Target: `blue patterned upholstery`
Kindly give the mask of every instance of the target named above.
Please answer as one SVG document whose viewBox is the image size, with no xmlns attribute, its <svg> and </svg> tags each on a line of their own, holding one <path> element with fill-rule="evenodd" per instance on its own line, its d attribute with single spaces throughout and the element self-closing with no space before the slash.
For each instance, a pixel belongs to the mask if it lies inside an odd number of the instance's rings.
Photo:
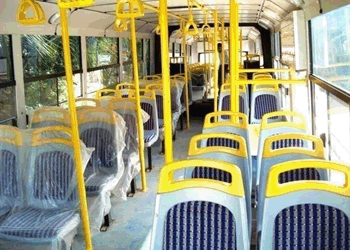
<svg viewBox="0 0 350 250">
<path fill-rule="evenodd" d="M 146 130 L 144 134 L 145 143 L 147 143 L 151 141 L 155 138 L 156 134 L 152 131 L 148 133 L 147 132 Z"/>
<path fill-rule="evenodd" d="M 350 250 L 350 231 L 349 218 L 341 211 L 339 209 L 324 205 L 318 204 L 303 204 L 301 205 L 296 205 L 282 210 L 275 219 L 274 238 L 274 250 L 301 249 L 316 250 L 320 249 L 329 250 Z"/>
<path fill-rule="evenodd" d="M 92 128 L 86 129 L 81 132 L 80 137 L 87 147 L 91 147 L 95 148 L 94 152 L 93 152 L 89 162 L 87 166 L 93 166 L 93 167 L 102 169 L 105 168 L 114 168 L 113 163 L 116 162 L 112 160 L 115 155 L 116 149 L 114 148 L 113 137 L 109 130 L 102 128 L 94 127 Z"/>
<path fill-rule="evenodd" d="M 35 203 L 42 202 L 44 207 L 51 206 L 54 208 L 58 208 L 60 202 L 67 203 L 64 201 L 71 201 L 73 207 L 78 199 L 76 188 L 75 190 L 71 190 L 71 186 L 74 180 L 75 168 L 73 159 L 71 155 L 61 151 L 52 151 L 48 152 L 44 152 L 38 155 L 35 159 L 33 187 L 33 196 L 35 200 Z M 37 204 L 30 204 L 35 206 Z"/>
<path fill-rule="evenodd" d="M 223 138 L 209 138 L 207 141 L 207 145 L 208 147 L 213 146 L 221 146 L 228 147 L 236 149 L 239 149 L 239 143 L 237 141 L 229 139 Z"/>
<path fill-rule="evenodd" d="M 125 136 L 126 150 L 129 150 L 131 146 L 132 147 L 138 146 L 138 137 L 137 122 L 136 113 L 134 114 L 121 113 L 123 112 L 119 113 L 123 118 L 125 122 L 125 125 L 127 129 Z"/>
<path fill-rule="evenodd" d="M 303 140 L 297 139 L 283 139 L 285 140 L 280 140 L 272 142 L 272 149 L 278 149 L 292 147 L 304 147 L 306 145 Z"/>
<path fill-rule="evenodd" d="M 0 151 L 0 197 L 16 198 L 18 195 L 17 171 L 16 166 L 16 156 L 14 153 L 4 149 Z"/>
<path fill-rule="evenodd" d="M 156 103 L 157 107 L 158 119 L 164 119 L 163 116 L 163 96 L 161 95 L 156 95 Z"/>
<path fill-rule="evenodd" d="M 268 94 L 264 94 L 258 96 L 255 101 L 255 105 L 254 109 L 255 111 L 254 118 L 260 120 L 264 114 L 272 112 L 277 111 L 277 100 L 276 96 Z"/>
<path fill-rule="evenodd" d="M 150 117 L 150 119 L 145 123 L 144 124 L 144 128 L 145 132 L 147 130 L 153 130 L 154 128 L 154 124 L 153 109 L 152 105 L 148 103 L 142 102 L 141 104 L 141 108 L 146 112 L 147 112 Z"/>
<path fill-rule="evenodd" d="M 0 235 L 4 235 L 14 237 L 40 240 L 50 239 L 58 237 L 61 232 L 64 231 L 66 226 L 71 223 L 73 219 L 79 221 L 79 216 L 76 210 L 63 211 L 50 210 L 46 210 L 30 208 L 26 208 L 20 210 L 7 218 L 1 223 L 0 230 Z M 68 229 L 71 230 L 70 226 Z"/>
<path fill-rule="evenodd" d="M 229 183 L 233 182 L 232 181 L 232 177 L 230 173 L 223 170 L 215 169 L 208 167 L 195 167 L 192 173 L 192 178 L 200 178 L 217 180 Z"/>
<path fill-rule="evenodd" d="M 163 241 L 163 249 L 167 250 L 184 249 L 192 249 L 221 250 L 228 249 L 233 250 L 237 249 L 236 238 L 236 223 L 233 214 L 225 207 L 215 203 L 203 201 L 190 201 L 177 204 L 168 211 L 165 222 Z"/>
<path fill-rule="evenodd" d="M 101 191 L 102 185 L 107 183 L 110 176 L 105 174 L 92 174 L 92 175 L 88 177 L 88 178 L 85 182 L 86 192 L 90 194 L 98 193 Z"/>
<path fill-rule="evenodd" d="M 230 95 L 226 95 L 228 96 L 223 97 L 222 102 L 222 106 L 221 111 L 230 111 L 231 109 L 230 99 Z M 245 101 L 244 99 L 240 94 L 239 99 L 239 111 L 240 113 L 244 113 L 248 111 L 246 110 L 245 109 Z M 225 120 L 229 119 L 229 116 L 225 115 L 220 117 Z"/>
<path fill-rule="evenodd" d="M 304 168 L 302 169 L 297 169 L 284 172 L 279 175 L 279 183 L 281 184 L 294 181 L 307 180 L 321 180 L 319 172 L 314 168 Z"/>
</svg>

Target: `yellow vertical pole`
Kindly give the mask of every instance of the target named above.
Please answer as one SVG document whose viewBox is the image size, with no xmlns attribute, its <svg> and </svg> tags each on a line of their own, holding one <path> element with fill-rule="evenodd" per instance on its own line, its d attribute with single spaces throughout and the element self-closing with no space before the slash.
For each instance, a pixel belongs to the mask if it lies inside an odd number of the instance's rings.
<svg viewBox="0 0 350 250">
<path fill-rule="evenodd" d="M 168 27 L 167 4 L 167 0 L 159 0 L 159 21 L 161 32 L 161 50 L 162 70 L 163 92 L 163 100 L 164 122 L 164 132 L 165 154 L 165 163 L 167 164 L 173 162 L 173 155 L 172 132 L 172 125 L 171 102 L 170 76 L 169 67 L 169 62 L 168 39 Z"/>
<path fill-rule="evenodd" d="M 187 65 L 188 67 L 187 59 L 188 61 L 187 55 L 187 51 L 186 36 L 184 33 L 182 41 L 184 50 L 183 60 L 184 64 L 185 82 L 185 87 L 184 85 L 185 91 L 185 99 L 186 111 L 187 129 L 191 128 L 190 127 L 190 120 L 189 107 L 188 82 L 188 72 Z"/>
<path fill-rule="evenodd" d="M 62 41 L 63 47 L 65 68 L 67 85 L 69 106 L 71 123 L 72 142 L 74 146 L 74 153 L 78 185 L 78 189 L 80 200 L 81 216 L 84 235 L 86 249 L 92 249 L 92 245 L 88 212 L 86 196 L 84 178 L 84 172 L 82 164 L 82 157 L 80 149 L 80 142 L 76 110 L 74 89 L 73 84 L 73 77 L 71 57 L 69 35 L 68 26 L 68 22 L 66 9 L 60 8 L 61 29 L 62 35 Z"/>
<path fill-rule="evenodd" d="M 236 14 L 237 7 L 235 1 L 236 0 L 230 0 L 230 25 L 229 29 L 230 39 L 230 78 L 231 92 L 230 90 L 231 96 L 231 111 L 234 112 L 238 112 L 239 110 L 239 97 L 238 99 L 239 91 L 239 85 L 234 83 L 236 83 L 237 71 L 236 73 L 237 65 L 236 67 L 237 61 L 237 42 L 236 38 L 237 26 L 238 19 L 237 21 L 237 12 Z M 232 117 L 232 121 L 234 121 L 234 117 Z"/>
<path fill-rule="evenodd" d="M 214 52 L 214 112 L 217 112 L 218 110 L 218 51 L 217 46 L 218 40 L 217 42 L 218 30 L 218 12 L 216 9 L 214 12 L 214 36 L 213 40 Z"/>
<path fill-rule="evenodd" d="M 225 43 L 224 30 L 225 25 L 223 21 L 222 20 L 222 25 L 221 23 L 222 28 L 220 33 L 221 33 L 222 48 L 221 57 L 221 68 L 222 66 L 221 75 L 221 81 L 222 79 L 221 85 L 224 85 L 225 81 L 224 76 L 225 78 L 225 51 L 224 47 Z"/>
<path fill-rule="evenodd" d="M 130 28 L 131 38 L 132 54 L 133 66 L 134 82 L 136 95 L 137 109 L 138 130 L 139 140 L 139 153 L 141 169 L 141 173 L 142 191 L 147 191 L 146 174 L 144 152 L 144 137 L 143 122 L 141 112 L 140 90 L 139 85 L 138 69 L 137 50 L 136 37 L 135 18 L 131 16 L 130 21 Z M 129 8 L 132 13 L 134 9 L 131 1 Z"/>
<path fill-rule="evenodd" d="M 240 59 L 239 49 L 240 45 L 239 36 L 240 32 L 239 27 L 239 16 L 238 18 L 239 12 L 239 8 L 237 2 L 235 5 L 235 26 L 236 24 L 235 30 L 235 34 L 236 46 L 235 50 L 236 56 L 235 60 L 236 64 L 235 63 L 236 69 L 236 81 L 240 80 L 239 79 L 239 75 Z M 238 81 L 236 85 L 237 90 L 236 95 L 237 93 L 237 113 L 239 109 L 239 86 Z"/>
<path fill-rule="evenodd" d="M 240 68 L 243 68 L 242 56 L 243 50 L 243 46 L 242 41 L 243 43 L 242 38 L 242 29 L 240 32 L 240 57 L 239 61 L 240 65 Z"/>
</svg>

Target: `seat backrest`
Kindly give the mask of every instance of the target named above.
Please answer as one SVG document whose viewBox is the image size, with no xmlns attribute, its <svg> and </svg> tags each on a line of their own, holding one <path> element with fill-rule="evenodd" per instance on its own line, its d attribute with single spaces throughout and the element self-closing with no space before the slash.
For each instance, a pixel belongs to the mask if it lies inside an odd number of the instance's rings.
<svg viewBox="0 0 350 250">
<path fill-rule="evenodd" d="M 144 75 L 143 80 L 151 80 L 149 81 L 157 80 L 161 80 L 162 79 L 161 76 L 157 75 L 147 75 L 149 76 L 145 76 Z"/>
<path fill-rule="evenodd" d="M 151 243 L 151 249 L 189 249 L 191 245 L 193 249 L 237 249 L 248 250 L 250 246 L 249 238 L 244 189 L 241 173 L 238 167 L 225 162 L 200 159 L 202 160 L 185 160 L 165 165 L 161 171 L 155 209 Z M 181 171 L 189 167 L 208 167 L 220 170 L 225 172 L 232 178 L 230 183 L 209 179 L 199 179 L 175 180 L 176 171 Z"/>
<path fill-rule="evenodd" d="M 116 97 L 117 97 L 119 92 L 113 89 L 101 89 L 103 90 L 98 90 L 95 95 L 95 98 L 99 100 L 100 102 L 100 107 L 107 108 L 108 108 L 109 102 L 115 98 Z"/>
<path fill-rule="evenodd" d="M 260 123 L 263 116 L 267 113 L 277 111 L 281 109 L 281 102 L 279 89 L 277 84 L 266 84 L 260 85 L 253 85 L 252 89 L 251 106 L 250 112 L 251 114 L 250 118 L 252 124 Z M 278 121 L 278 118 L 275 119 Z"/>
<path fill-rule="evenodd" d="M 21 172 L 24 167 L 23 165 L 25 162 L 23 158 L 21 153 L 21 149 L 23 146 L 23 140 L 22 131 L 12 126 L 0 125 L 0 217 L 10 211 L 12 207 L 13 207 L 21 202 L 22 195 L 21 180 L 22 177 Z"/>
<path fill-rule="evenodd" d="M 110 109 L 98 108 L 90 108 L 77 111 L 78 118 L 80 138 L 85 144 L 88 147 L 96 148 L 95 149 L 87 166 L 87 168 L 92 168 L 95 173 L 102 173 L 110 175 L 119 175 L 123 168 L 122 152 L 125 146 L 124 130 L 125 124 L 117 124 L 117 114 Z"/>
<path fill-rule="evenodd" d="M 70 121 L 69 112 L 63 108 L 57 107 L 41 107 L 43 108 L 36 109 L 33 113 L 32 119 L 31 122 L 31 127 L 34 128 L 40 128 L 48 126 L 65 126 L 70 127 Z"/>
<path fill-rule="evenodd" d="M 144 124 L 144 130 L 147 131 L 153 131 L 156 135 L 157 138 L 159 135 L 158 115 L 156 97 L 155 92 L 152 90 L 141 90 L 140 93 L 141 104 L 141 108 L 150 116 L 150 119 L 145 123 Z"/>
<path fill-rule="evenodd" d="M 223 84 L 221 87 L 219 98 L 219 102 L 218 109 L 220 111 L 229 111 L 231 110 L 230 101 L 230 94 L 231 96 L 230 89 L 230 84 Z M 244 114 L 249 115 L 249 111 L 248 102 L 249 104 L 248 97 L 248 93 L 246 88 L 244 85 L 240 85 L 239 88 L 239 112 Z M 227 120 L 228 118 L 227 116 L 223 116 L 218 119 L 222 120 Z"/>
<path fill-rule="evenodd" d="M 70 139 L 66 139 L 62 137 L 58 138 L 55 136 L 51 137 L 46 135 L 42 137 L 42 133 L 49 133 L 52 127 L 48 127 L 33 131 L 28 166 L 26 173 L 25 186 L 26 184 L 26 194 L 28 206 L 41 209 L 51 209 L 56 210 L 76 208 L 79 202 L 79 199 L 77 191 L 77 184 L 73 145 Z M 64 133 L 64 128 L 61 129 Z"/>
<path fill-rule="evenodd" d="M 77 98 L 75 101 L 77 109 L 91 107 L 101 107 L 101 103 L 99 99 L 93 98 Z"/>
<path fill-rule="evenodd" d="M 210 133 L 216 133 L 220 132 L 234 134 L 238 135 L 244 138 L 246 142 L 248 155 L 249 164 L 251 165 L 250 136 L 249 138 L 248 123 L 248 119 L 246 115 L 241 113 L 237 113 L 229 111 L 220 111 L 218 112 L 213 112 L 206 115 L 202 132 L 203 134 Z M 220 121 L 220 117 L 228 115 L 229 119 L 225 121 Z"/>
<path fill-rule="evenodd" d="M 334 249 L 345 250 L 350 248 L 350 188 L 349 184 L 350 170 L 349 166 L 322 160 L 303 160 L 288 162 L 276 165 L 270 169 L 269 174 L 265 199 L 260 249 Z M 313 168 L 338 171 L 345 175 L 345 185 L 336 185 L 333 183 L 322 181 L 309 180 L 285 183 L 281 183 L 280 175 L 285 172 L 292 171 L 303 168 Z"/>
<path fill-rule="evenodd" d="M 192 137 L 189 148 L 188 157 L 190 159 L 208 159 L 224 161 L 237 166 L 241 171 L 246 197 L 247 212 L 249 225 L 249 230 L 251 225 L 251 188 L 252 184 L 251 182 L 252 178 L 245 139 L 242 137 L 237 135 L 225 133 L 210 133 L 208 134 L 202 134 Z M 185 175 L 185 179 L 192 178 L 199 178 L 214 179 L 226 182 L 230 180 L 223 172 L 218 170 L 209 168 L 196 167 L 192 169 L 186 167 Z"/>
<path fill-rule="evenodd" d="M 306 133 L 306 121 L 303 115 L 299 113 L 291 111 L 279 111 L 275 112 L 269 113 L 263 116 L 260 128 L 259 142 L 258 146 L 257 165 L 257 177 L 256 184 L 259 185 L 259 178 L 260 174 L 261 162 L 263 151 L 264 143 L 266 139 L 270 136 L 277 134 L 288 133 Z M 280 120 L 277 122 L 275 121 Z M 275 118 L 278 117 L 278 119 Z"/>
<path fill-rule="evenodd" d="M 133 90 L 135 89 L 135 85 L 132 83 L 121 83 L 116 85 L 116 90 L 119 91 L 125 90 L 128 89 L 133 89 Z"/>
<path fill-rule="evenodd" d="M 324 154 L 323 143 L 321 139 L 317 137 L 305 134 L 295 133 L 285 133 L 282 134 L 271 136 L 265 140 L 260 170 L 258 195 L 258 208 L 257 212 L 258 222 L 258 231 L 261 231 L 264 201 L 266 186 L 269 170 L 275 165 L 289 161 L 307 159 L 324 159 Z M 328 179 L 326 170 L 321 169 L 311 168 L 303 168 L 281 174 L 280 178 L 282 183 L 305 180 L 326 180 Z"/>
</svg>

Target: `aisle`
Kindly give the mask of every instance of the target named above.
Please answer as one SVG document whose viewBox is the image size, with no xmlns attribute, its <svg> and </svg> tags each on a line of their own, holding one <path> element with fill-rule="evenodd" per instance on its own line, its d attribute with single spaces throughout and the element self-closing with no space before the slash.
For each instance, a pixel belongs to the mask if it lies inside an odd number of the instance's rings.
<svg viewBox="0 0 350 250">
<path fill-rule="evenodd" d="M 152 147 L 153 171 L 147 174 L 147 183 L 148 189 L 146 193 L 137 192 L 133 198 L 130 198 L 126 201 L 117 200 L 114 196 L 112 199 L 112 208 L 111 212 L 112 216 L 116 221 L 111 225 L 107 232 L 97 234 L 93 238 L 93 243 L 94 249 L 129 249 L 135 250 L 140 249 L 144 241 L 152 226 L 153 214 L 155 202 L 156 191 L 158 184 L 158 178 L 160 170 L 164 163 L 164 155 L 159 155 L 161 147 Z M 177 140 L 173 143 L 174 147 L 174 160 L 186 159 L 189 142 L 192 136 L 202 133 L 203 120 L 199 118 L 196 120 L 191 120 L 191 129 L 182 131 L 177 131 Z M 83 241 L 82 237 L 77 236 L 73 244 L 72 249 L 84 249 Z"/>
</svg>

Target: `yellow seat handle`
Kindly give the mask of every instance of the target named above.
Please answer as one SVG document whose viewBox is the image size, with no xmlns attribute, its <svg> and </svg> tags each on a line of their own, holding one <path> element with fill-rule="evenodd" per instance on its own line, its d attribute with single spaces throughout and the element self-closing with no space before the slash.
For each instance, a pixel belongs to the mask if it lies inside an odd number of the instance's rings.
<svg viewBox="0 0 350 250">
<path fill-rule="evenodd" d="M 268 137 L 265 141 L 263 153 L 263 157 L 265 158 L 269 157 L 273 157 L 286 154 L 294 154 L 292 153 L 301 154 L 305 154 L 319 158 L 324 158 L 324 149 L 322 140 L 320 138 L 310 135 L 298 133 L 284 133 Z M 304 144 L 306 142 L 311 142 L 313 147 L 312 148 L 296 147 L 292 147 L 276 149 L 272 149 L 273 143 L 280 141 L 287 140 L 291 140 L 289 139 L 296 140 L 302 140 Z"/>
<path fill-rule="evenodd" d="M 194 155 L 198 155 L 208 153 L 219 152 L 226 153 L 245 158 L 248 157 L 245 139 L 242 137 L 234 134 L 224 133 L 210 133 L 206 134 L 200 134 L 193 137 L 192 137 L 190 142 L 188 155 L 192 156 Z M 230 140 L 235 141 L 237 142 L 239 146 L 237 149 L 235 148 L 224 146 L 216 146 L 202 147 L 204 148 L 198 147 L 198 144 L 203 140 L 211 139 L 213 138 L 226 139 Z"/>
<path fill-rule="evenodd" d="M 116 19 L 114 27 L 117 32 L 122 32 L 127 31 L 128 27 L 127 26 L 127 20 L 125 19 Z"/>
<path fill-rule="evenodd" d="M 149 84 L 146 86 L 146 90 L 150 91 L 154 90 L 155 91 L 159 90 L 157 91 L 162 91 L 163 89 L 163 85 L 159 83 L 160 84 L 156 83 L 154 84 Z"/>
<path fill-rule="evenodd" d="M 46 127 L 40 128 L 34 130 L 32 134 L 32 146 L 38 146 L 50 143 L 59 143 L 71 146 L 73 146 L 71 139 L 60 138 L 54 137 L 56 138 L 43 138 L 42 139 L 41 134 L 45 133 L 58 132 L 63 132 L 67 133 L 71 136 L 71 129 L 67 127 L 61 126 L 50 126 Z"/>
<path fill-rule="evenodd" d="M 116 97 L 117 98 L 113 98 L 109 103 L 109 109 L 113 110 L 122 109 L 129 109 L 136 110 L 136 99 L 128 99 Z"/>
<path fill-rule="evenodd" d="M 94 1 L 95 0 L 58 0 L 58 4 L 60 8 L 66 8 L 64 9 L 72 8 L 76 8 L 87 7 L 93 5 Z"/>
<path fill-rule="evenodd" d="M 149 76 L 145 76 L 144 75 L 143 80 L 162 80 L 161 76 L 157 75 L 147 75 Z"/>
<path fill-rule="evenodd" d="M 142 2 L 140 1 L 142 0 L 118 0 L 116 8 L 116 15 L 117 19 L 136 18 L 138 18 L 144 16 L 144 7 Z M 125 9 L 125 8 L 128 4 L 129 9 L 127 12 Z M 136 8 L 136 12 L 135 10 Z"/>
<path fill-rule="evenodd" d="M 78 98 L 75 100 L 77 105 L 75 106 L 80 106 L 77 104 L 82 103 L 94 103 L 95 106 L 90 106 L 93 107 L 100 107 L 101 105 L 101 104 L 100 100 L 93 98 L 88 98 L 80 97 L 82 98 Z"/>
<path fill-rule="evenodd" d="M 271 168 L 269 172 L 266 193 L 266 197 L 272 197 L 286 194 L 299 191 L 308 190 L 315 190 L 326 191 L 349 197 L 350 197 L 350 184 L 349 186 L 350 166 L 323 160 L 301 160 L 299 161 L 291 161 L 276 165 Z M 279 182 L 279 175 L 284 172 L 293 170 L 302 169 L 311 168 L 321 169 L 334 170 L 344 173 L 346 181 L 344 186 L 336 186 L 328 181 L 309 180 L 289 182 L 281 184 Z"/>
<path fill-rule="evenodd" d="M 184 189 L 197 188 L 204 188 L 217 190 L 228 194 L 237 196 L 244 197 L 244 193 L 243 182 L 241 172 L 239 168 L 235 165 L 224 162 L 211 160 L 201 159 L 196 159 L 192 160 L 184 160 L 171 163 L 164 166 L 161 171 L 160 175 L 158 191 L 159 194 L 172 192 Z M 175 171 L 187 168 L 192 168 L 194 167 L 208 167 L 214 169 L 222 170 L 227 172 L 231 174 L 232 179 L 231 183 L 216 180 L 206 179 L 193 179 L 179 180 L 181 181 L 174 180 L 174 173 Z"/>
<path fill-rule="evenodd" d="M 271 112 L 264 115 L 263 115 L 261 123 L 261 130 L 275 128 L 283 126 L 287 126 L 296 128 L 304 130 L 307 128 L 306 121 L 303 115 L 299 113 L 292 111 L 278 111 L 274 112 Z M 268 123 L 268 120 L 273 117 L 277 117 L 279 116 L 288 116 L 297 119 L 293 119 L 293 122 L 285 121 L 287 122 L 276 122 Z"/>
<path fill-rule="evenodd" d="M 18 146 L 22 146 L 23 144 L 23 140 L 22 131 L 19 129 L 15 127 L 7 125 L 0 125 L 0 140 L 1 142 L 5 142 L 10 144 Z"/>
<path fill-rule="evenodd" d="M 204 128 L 210 128 L 215 127 L 219 125 L 225 125 L 238 127 L 243 129 L 247 129 L 248 127 L 248 119 L 246 115 L 242 113 L 227 111 L 219 111 L 217 112 L 213 112 L 206 115 L 204 124 Z M 228 116 L 230 117 L 229 121 L 220 122 L 220 121 L 214 122 L 221 116 Z M 233 118 L 239 118 L 237 122 L 232 122 Z"/>
<path fill-rule="evenodd" d="M 46 19 L 45 14 L 40 4 L 34 0 L 22 0 L 19 6 L 17 14 L 17 20 L 20 24 L 27 25 L 40 25 L 45 23 Z M 34 17 L 27 18 L 27 14 L 30 9 L 32 9 L 34 13 Z"/>
<path fill-rule="evenodd" d="M 102 94 L 113 93 L 115 94 L 113 95 L 117 95 L 117 91 L 113 89 L 104 89 L 96 91 L 95 98 L 98 99 L 102 98 L 103 97 Z"/>
<path fill-rule="evenodd" d="M 135 89 L 135 85 L 132 83 L 121 83 L 117 85 L 116 88 L 117 91 L 120 90 L 132 89 L 133 90 Z"/>
</svg>

